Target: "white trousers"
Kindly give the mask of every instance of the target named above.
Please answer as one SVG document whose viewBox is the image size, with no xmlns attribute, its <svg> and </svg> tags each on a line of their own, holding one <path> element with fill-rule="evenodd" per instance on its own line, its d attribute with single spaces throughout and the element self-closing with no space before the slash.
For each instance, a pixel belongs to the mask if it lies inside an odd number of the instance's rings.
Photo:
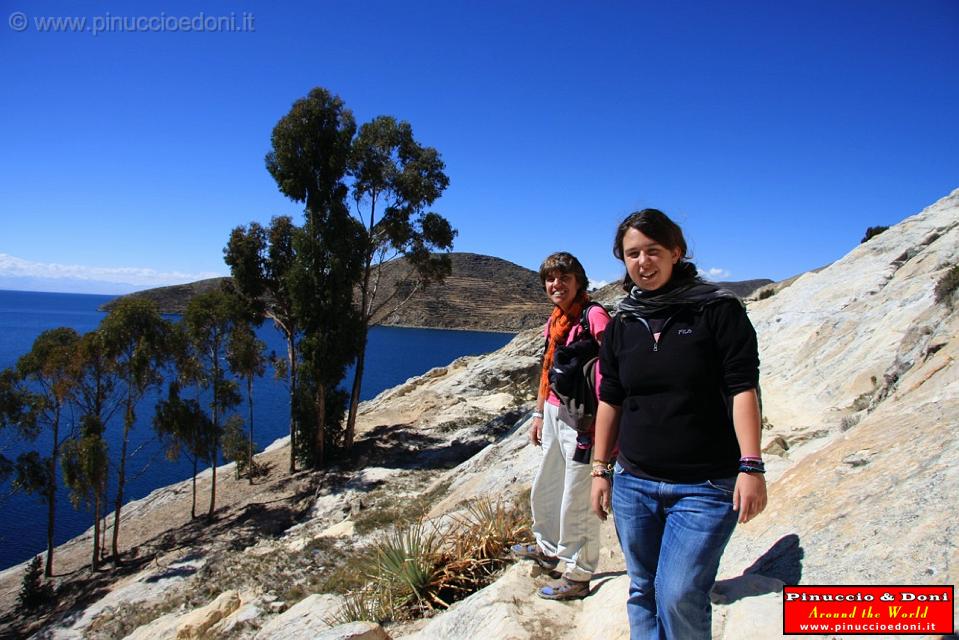
<svg viewBox="0 0 959 640">
<path fill-rule="evenodd" d="M 539 547 L 550 557 L 557 557 L 566 563 L 564 575 L 569 580 L 588 581 L 597 567 L 599 555 L 600 521 L 590 510 L 591 474 L 590 462 L 581 463 L 573 461 L 576 443 L 575 421 L 564 408 L 547 402 L 544 407 L 544 415 L 541 439 L 543 459 L 532 485 L 531 502 L 533 521 L 532 529 Z"/>
</svg>

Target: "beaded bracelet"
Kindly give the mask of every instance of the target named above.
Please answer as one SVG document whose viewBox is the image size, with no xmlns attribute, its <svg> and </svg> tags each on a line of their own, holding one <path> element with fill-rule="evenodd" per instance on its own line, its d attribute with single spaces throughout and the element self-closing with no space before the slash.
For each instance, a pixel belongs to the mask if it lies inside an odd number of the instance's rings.
<svg viewBox="0 0 959 640">
<path fill-rule="evenodd" d="M 613 466 L 610 461 L 597 460 L 592 461 L 591 477 L 599 477 L 608 479 L 612 477 Z"/>
</svg>

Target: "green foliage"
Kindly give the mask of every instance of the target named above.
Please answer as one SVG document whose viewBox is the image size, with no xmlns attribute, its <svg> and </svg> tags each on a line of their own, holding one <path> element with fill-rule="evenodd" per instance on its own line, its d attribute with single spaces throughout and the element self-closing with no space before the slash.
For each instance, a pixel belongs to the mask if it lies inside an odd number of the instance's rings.
<svg viewBox="0 0 959 640">
<path fill-rule="evenodd" d="M 197 401 L 192 399 L 183 399 L 180 395 L 179 383 L 170 383 L 166 399 L 158 402 L 156 406 L 153 420 L 154 428 L 164 445 L 167 458 L 173 460 L 185 454 L 191 461 L 209 460 L 212 456 L 211 452 L 214 444 L 212 423 Z"/>
<path fill-rule="evenodd" d="M 23 576 L 17 602 L 18 607 L 21 612 L 32 613 L 51 600 L 53 595 L 51 586 L 43 582 L 43 571 L 40 556 L 35 556 L 28 564 Z"/>
<path fill-rule="evenodd" d="M 953 294 L 959 287 L 959 264 L 956 264 L 947 270 L 936 284 L 935 291 L 935 299 L 937 303 L 946 305 L 952 308 Z"/>
<path fill-rule="evenodd" d="M 30 451 L 18 456 L 16 467 L 16 476 L 13 482 L 13 487 L 18 490 L 40 495 L 44 501 L 48 501 L 54 488 L 53 479 L 50 474 L 50 460 L 42 457 L 37 451 Z"/>
<path fill-rule="evenodd" d="M 270 318 L 287 342 L 286 362 L 274 358 L 274 366 L 277 373 L 287 380 L 290 393 L 290 426 L 291 442 L 290 471 L 294 472 L 297 451 L 295 397 L 298 384 L 299 340 L 302 331 L 299 318 L 294 312 L 291 279 L 297 257 L 294 248 L 294 238 L 298 230 L 290 217 L 273 217 L 267 230 L 254 221 L 247 227 L 240 226 L 233 229 L 224 252 L 225 261 L 230 267 L 235 285 L 244 303 L 255 315 Z"/>
<path fill-rule="evenodd" d="M 235 463 L 236 478 L 238 479 L 242 476 L 250 475 L 253 470 L 251 466 L 250 450 L 256 446 L 250 440 L 244 429 L 245 425 L 241 416 L 233 415 L 227 421 L 222 438 L 223 455 L 225 459 Z"/>
<path fill-rule="evenodd" d="M 248 421 L 249 435 L 244 437 L 248 448 L 242 465 L 245 469 L 251 482 L 256 471 L 253 453 L 255 449 L 254 436 L 254 405 L 253 382 L 254 378 L 263 376 L 265 372 L 266 361 L 265 352 L 266 347 L 265 343 L 257 338 L 252 326 L 249 321 L 238 321 L 230 337 L 227 352 L 227 359 L 231 369 L 236 375 L 245 379 L 247 388 Z M 241 461 L 237 459 L 237 473 L 241 471 Z"/>
<path fill-rule="evenodd" d="M 119 299 L 102 322 L 97 331 L 102 337 L 107 354 L 112 360 L 122 385 L 125 398 L 124 424 L 118 465 L 112 545 L 114 562 L 119 564 L 119 538 L 126 477 L 126 463 L 129 432 L 135 424 L 137 405 L 149 389 L 159 385 L 162 380 L 162 372 L 169 354 L 169 325 L 160 315 L 155 303 L 145 299 L 127 297 Z"/>
<path fill-rule="evenodd" d="M 352 144 L 348 171 L 353 179 L 352 194 L 358 217 L 365 227 L 365 266 L 360 289 L 361 335 L 346 432 L 346 447 L 351 448 L 364 370 L 367 328 L 374 317 L 391 306 L 390 312 L 400 307 L 420 288 L 443 280 L 451 271 L 450 257 L 433 252 L 451 250 L 456 232 L 444 217 L 428 209 L 450 183 L 439 153 L 435 148 L 422 146 L 414 139 L 411 125 L 389 116 L 379 116 L 361 127 Z M 408 270 L 405 288 L 395 287 L 389 296 L 376 295 L 383 263 L 404 256 Z"/>
<path fill-rule="evenodd" d="M 757 299 L 762 300 L 772 297 L 776 292 L 776 288 L 769 287 L 761 290 L 758 294 Z"/>
<path fill-rule="evenodd" d="M 74 391 L 73 400 L 79 415 L 80 433 L 65 443 L 61 461 L 65 483 L 70 490 L 70 500 L 76 509 L 82 504 L 93 506 L 93 526 L 91 566 L 96 568 L 100 561 L 100 516 L 105 504 L 108 467 L 107 447 L 103 434 L 107 422 L 116 408 L 116 393 L 119 372 L 116 361 L 110 354 L 103 332 L 93 331 L 83 335 L 77 345 L 72 369 L 76 385 Z"/>
<path fill-rule="evenodd" d="M 35 427 L 45 427 L 50 433 L 51 446 L 49 456 L 44 459 L 35 451 L 18 459 L 15 488 L 39 495 L 49 507 L 47 521 L 47 564 L 45 569 L 46 575 L 52 575 L 53 565 L 57 480 L 55 471 L 59 456 L 61 422 L 68 404 L 73 399 L 78 386 L 75 365 L 80 336 L 72 328 L 61 327 L 42 332 L 35 340 L 30 351 L 17 360 L 17 373 L 22 382 L 33 391 L 29 392 L 24 389 L 24 397 L 30 408 L 23 410 L 28 412 Z"/>
<path fill-rule="evenodd" d="M 70 490 L 70 500 L 75 508 L 91 505 L 101 496 L 106 483 L 108 471 L 108 458 L 107 445 L 103 438 L 103 425 L 94 415 L 85 415 L 81 421 L 81 431 L 78 437 L 69 439 L 64 443 L 61 460 L 64 482 Z"/>
<path fill-rule="evenodd" d="M 363 228 L 345 212 L 337 208 L 331 215 L 312 214 L 296 236 L 295 244 L 298 258 L 296 265 L 291 271 L 292 299 L 304 333 L 300 346 L 303 366 L 299 381 L 301 401 L 311 406 L 301 407 L 299 430 L 313 435 L 298 441 L 301 450 L 315 468 L 325 466 L 331 446 L 338 447 L 343 443 L 338 433 L 344 408 L 343 399 L 337 388 L 345 376 L 347 367 L 357 356 L 360 327 L 358 313 L 353 304 L 354 289 L 361 272 L 363 256 L 360 240 Z M 307 412 L 312 416 L 312 424 L 305 421 Z"/>
<path fill-rule="evenodd" d="M 309 213 L 328 211 L 330 204 L 342 199 L 343 183 L 350 152 L 351 142 L 356 129 L 354 118 L 341 99 L 320 87 L 312 89 L 307 97 L 297 100 L 292 106 L 288 114 L 279 120 L 272 132 L 272 149 L 265 158 L 266 166 L 281 192 L 294 201 L 304 202 Z"/>
<path fill-rule="evenodd" d="M 102 335 L 108 356 L 114 359 L 120 377 L 126 386 L 125 393 L 138 399 L 148 388 L 161 382 L 160 372 L 166 357 L 169 326 L 160 315 L 155 303 L 149 300 L 137 298 L 120 298 L 102 322 L 97 331 Z"/>
<path fill-rule="evenodd" d="M 19 438 L 26 440 L 32 440 L 38 435 L 37 413 L 35 408 L 40 401 L 22 385 L 20 377 L 14 369 L 7 369 L 0 372 L 0 429 L 10 428 L 14 430 Z M 0 482 L 4 481 L 15 473 L 15 463 L 0 452 Z"/>
<path fill-rule="evenodd" d="M 871 227 L 868 227 L 863 238 L 861 240 L 861 244 L 866 242 L 872 238 L 886 231 L 890 227 L 886 226 L 875 226 Z"/>
<path fill-rule="evenodd" d="M 226 291 L 214 290 L 195 296 L 188 304 L 182 320 L 197 363 L 198 380 L 202 386 L 212 390 L 209 407 L 211 420 L 203 425 L 209 427 L 211 433 L 203 438 L 206 443 L 210 443 L 209 460 L 212 466 L 211 494 L 208 515 L 212 517 L 215 510 L 216 488 L 216 469 L 222 431 L 221 415 L 241 401 L 234 381 L 227 378 L 226 362 L 230 336 L 237 324 L 246 321 L 248 309 L 239 297 Z"/>
</svg>

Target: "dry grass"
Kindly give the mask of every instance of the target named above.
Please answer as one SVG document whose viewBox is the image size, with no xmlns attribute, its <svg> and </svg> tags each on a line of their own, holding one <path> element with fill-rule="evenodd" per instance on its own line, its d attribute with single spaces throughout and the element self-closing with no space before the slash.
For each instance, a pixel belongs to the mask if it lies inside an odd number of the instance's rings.
<svg viewBox="0 0 959 640">
<path fill-rule="evenodd" d="M 959 265 L 955 265 L 946 271 L 937 283 L 935 290 L 935 299 L 937 303 L 944 304 L 951 308 L 953 295 L 956 290 L 959 289 Z"/>
<path fill-rule="evenodd" d="M 507 549 L 512 542 L 530 538 L 528 510 L 485 499 L 474 503 L 464 512 L 454 517 L 451 525 L 442 532 L 433 525 L 421 522 L 388 533 L 375 542 L 363 562 L 361 571 L 367 578 L 366 584 L 348 594 L 347 602 L 334 622 L 349 622 L 359 620 L 373 620 L 379 622 L 411 620 L 450 606 L 491 582 L 499 570 L 508 562 Z"/>
</svg>

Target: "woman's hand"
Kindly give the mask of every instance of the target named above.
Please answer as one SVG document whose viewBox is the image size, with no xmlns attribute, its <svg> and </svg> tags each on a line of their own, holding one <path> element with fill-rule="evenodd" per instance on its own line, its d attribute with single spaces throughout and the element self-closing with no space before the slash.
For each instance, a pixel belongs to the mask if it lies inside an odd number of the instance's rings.
<svg viewBox="0 0 959 640">
<path fill-rule="evenodd" d="M 738 523 L 745 523 L 752 519 L 765 509 L 767 502 L 767 494 L 764 474 L 759 473 L 739 473 L 736 482 L 733 495 L 733 510 L 739 512 Z"/>
<path fill-rule="evenodd" d="M 591 506 L 593 513 L 602 521 L 606 521 L 610 507 L 610 495 L 611 483 L 609 478 L 601 477 L 593 477 L 591 491 Z"/>
<path fill-rule="evenodd" d="M 531 422 L 531 426 L 529 430 L 529 438 L 532 444 L 540 447 L 542 434 L 543 418 L 536 416 L 534 416 Z"/>
</svg>

